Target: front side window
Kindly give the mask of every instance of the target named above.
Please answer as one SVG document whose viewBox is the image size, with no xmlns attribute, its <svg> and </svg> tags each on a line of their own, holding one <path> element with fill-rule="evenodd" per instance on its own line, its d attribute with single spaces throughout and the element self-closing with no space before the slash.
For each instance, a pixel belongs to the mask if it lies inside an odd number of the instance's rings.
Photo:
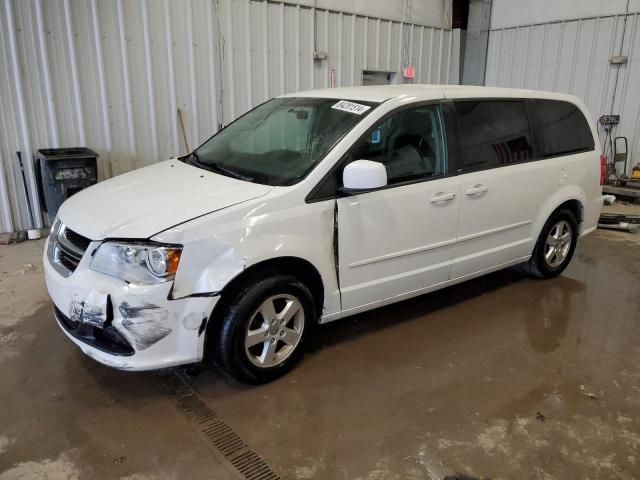
<svg viewBox="0 0 640 480">
<path fill-rule="evenodd" d="M 292 185 L 299 181 L 318 164 L 341 138 L 374 109 L 377 104 L 370 102 L 351 102 L 337 99 L 292 97 L 273 99 L 245 114 L 199 147 L 187 159 L 191 164 L 226 175 L 257 183 L 280 186 Z"/>
<path fill-rule="evenodd" d="M 540 144 L 541 156 L 544 158 L 594 149 L 594 140 L 588 123 L 581 111 L 574 105 L 568 102 L 549 100 L 534 100 L 533 105 L 535 134 Z"/>
<path fill-rule="evenodd" d="M 485 101 L 463 101 L 455 102 L 455 108 L 459 130 L 462 164 L 458 171 L 470 171 L 495 167 L 529 160 L 533 158 L 533 151 L 528 119 L 524 101 L 501 101 L 487 100 Z"/>
<path fill-rule="evenodd" d="M 427 105 L 400 111 L 377 125 L 358 142 L 354 146 L 350 152 L 349 157 L 350 161 L 363 159 L 380 162 L 386 167 L 389 185 L 405 182 L 436 177 L 444 175 L 446 160 L 445 139 L 441 113 L 439 105 Z"/>
</svg>

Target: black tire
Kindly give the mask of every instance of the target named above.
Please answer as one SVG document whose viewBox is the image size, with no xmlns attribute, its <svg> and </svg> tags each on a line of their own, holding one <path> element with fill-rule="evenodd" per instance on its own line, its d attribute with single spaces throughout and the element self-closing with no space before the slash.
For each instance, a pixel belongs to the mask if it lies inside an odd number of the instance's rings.
<svg viewBox="0 0 640 480">
<path fill-rule="evenodd" d="M 536 243 L 531 259 L 526 264 L 528 273 L 539 278 L 552 278 L 557 276 L 563 272 L 571 260 L 576 247 L 579 231 L 578 222 L 573 212 L 567 209 L 561 209 L 554 212 L 549 218 L 545 224 Z M 547 246 L 547 240 L 553 228 L 558 224 L 564 221 L 569 225 L 571 232 L 571 243 L 566 255 L 559 265 L 553 265 L 548 262 L 545 255 Z"/>
<path fill-rule="evenodd" d="M 217 323 L 212 330 L 214 334 L 207 342 L 213 342 L 216 362 L 223 372 L 243 383 L 256 384 L 269 382 L 283 375 L 291 369 L 303 354 L 304 342 L 317 322 L 316 306 L 309 289 L 293 275 L 263 272 L 265 273 L 253 278 L 251 283 L 244 285 L 228 296 L 221 312 L 213 321 Z M 259 367 L 249 359 L 251 354 L 245 350 L 245 338 L 250 322 L 256 322 L 254 315 L 260 306 L 270 298 L 282 295 L 294 297 L 300 302 L 303 313 L 303 327 L 297 344 L 283 361 L 275 366 Z M 276 338 L 274 342 L 282 348 L 287 345 Z M 261 348 L 259 343 L 255 348 Z"/>
</svg>

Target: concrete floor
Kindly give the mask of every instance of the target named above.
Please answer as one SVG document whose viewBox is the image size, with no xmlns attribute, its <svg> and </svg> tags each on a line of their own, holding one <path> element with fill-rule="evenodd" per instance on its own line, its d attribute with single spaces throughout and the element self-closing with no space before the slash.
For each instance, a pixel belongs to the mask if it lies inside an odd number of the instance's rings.
<svg viewBox="0 0 640 480">
<path fill-rule="evenodd" d="M 599 231 L 581 240 L 572 264 L 561 278 L 545 281 L 531 279 L 514 270 L 504 271 L 454 287 L 319 328 L 302 363 L 286 377 L 266 386 L 246 387 L 224 378 L 217 372 L 209 369 L 190 379 L 190 384 L 283 479 L 441 479 L 456 472 L 479 478 L 589 479 L 640 478 L 640 235 Z M 50 313 L 50 305 L 43 283 L 40 257 L 42 241 L 0 247 L 0 479 L 238 479 L 198 432 L 193 423 L 154 385 L 155 375 L 115 372 L 83 356 L 58 330 Z"/>
</svg>

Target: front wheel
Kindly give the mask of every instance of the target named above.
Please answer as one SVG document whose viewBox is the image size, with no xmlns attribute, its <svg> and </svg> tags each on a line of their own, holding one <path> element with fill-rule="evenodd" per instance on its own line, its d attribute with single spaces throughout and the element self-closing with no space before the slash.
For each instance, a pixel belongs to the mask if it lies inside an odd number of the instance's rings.
<svg viewBox="0 0 640 480">
<path fill-rule="evenodd" d="M 554 277 L 562 273 L 569 263 L 576 247 L 579 229 L 575 216 L 570 210 L 562 209 L 553 213 L 545 224 L 537 241 L 531 258 L 527 264 L 530 274 L 543 278 L 549 278 Z"/>
<path fill-rule="evenodd" d="M 275 274 L 258 279 L 236 292 L 228 301 L 220 322 L 216 339 L 218 363 L 224 372 L 244 383 L 262 383 L 270 381 L 282 375 L 294 365 L 302 354 L 303 344 L 316 320 L 316 311 L 313 299 L 307 287 L 292 275 Z"/>
</svg>

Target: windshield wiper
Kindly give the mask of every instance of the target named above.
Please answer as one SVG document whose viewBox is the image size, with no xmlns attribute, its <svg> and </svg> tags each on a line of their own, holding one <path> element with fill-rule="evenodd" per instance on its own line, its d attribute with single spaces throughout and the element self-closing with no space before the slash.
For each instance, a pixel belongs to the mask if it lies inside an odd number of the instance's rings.
<svg viewBox="0 0 640 480">
<path fill-rule="evenodd" d="M 245 181 L 252 182 L 255 180 L 252 177 L 246 176 L 236 171 L 228 169 L 219 165 L 219 164 L 214 162 L 206 165 L 213 170 L 219 173 L 238 179 Z"/>
<path fill-rule="evenodd" d="M 214 162 L 209 163 L 205 163 L 200 160 L 196 150 L 194 150 L 188 155 L 195 160 L 195 164 L 204 169 L 221 174 L 227 176 L 245 181 L 253 182 L 254 178 L 243 175 L 236 171 L 223 167 L 219 164 Z"/>
<path fill-rule="evenodd" d="M 181 157 L 179 157 L 179 159 L 185 162 L 195 166 L 200 166 L 204 165 L 200 162 L 197 152 L 195 150 Z"/>
</svg>

